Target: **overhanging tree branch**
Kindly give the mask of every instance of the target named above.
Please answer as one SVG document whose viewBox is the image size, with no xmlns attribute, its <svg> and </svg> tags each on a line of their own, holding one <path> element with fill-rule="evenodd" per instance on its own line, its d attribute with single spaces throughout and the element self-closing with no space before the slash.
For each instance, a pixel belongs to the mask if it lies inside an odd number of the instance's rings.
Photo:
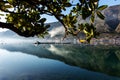
<svg viewBox="0 0 120 80">
<path fill-rule="evenodd" d="M 45 33 L 48 27 L 46 26 L 45 25 L 46 18 L 42 18 L 41 15 L 46 14 L 52 16 L 53 16 L 62 24 L 65 29 L 65 38 L 67 34 L 70 33 L 76 36 L 81 31 L 85 31 L 85 35 L 86 33 L 88 35 L 86 39 L 89 39 L 95 35 L 94 25 L 92 28 L 91 25 L 95 19 L 95 15 L 96 15 L 102 19 L 104 19 L 104 15 L 99 11 L 101 11 L 107 7 L 108 6 L 100 6 L 99 8 L 98 4 L 99 0 L 79 0 L 77 4 L 70 4 L 72 3 L 68 0 L 0 0 L 0 10 L 1 8 L 2 12 L 6 12 L 9 13 L 6 18 L 7 19 L 7 23 L 4 23 L 0 22 L 1 29 L 2 28 L 7 28 L 17 33 L 22 36 L 28 37 L 37 35 Z M 78 14 L 84 19 L 90 18 L 90 25 L 89 23 L 87 24 L 81 23 L 82 27 L 78 25 L 74 25 L 77 21 Z M 70 13 L 66 14 L 61 13 L 66 10 L 71 7 L 74 6 Z M 9 10 L 8 8 L 12 8 L 10 7 L 11 5 L 14 9 L 12 13 L 12 11 L 6 11 Z M 6 7 L 6 3 L 8 4 Z M 25 11 L 25 15 L 24 13 Z M 91 27 L 88 27 L 89 26 Z"/>
</svg>

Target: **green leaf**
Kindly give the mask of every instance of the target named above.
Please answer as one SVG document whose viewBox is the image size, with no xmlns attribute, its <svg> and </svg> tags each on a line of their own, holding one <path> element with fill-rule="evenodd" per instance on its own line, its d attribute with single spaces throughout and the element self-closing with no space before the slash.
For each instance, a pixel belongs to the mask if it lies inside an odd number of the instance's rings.
<svg viewBox="0 0 120 80">
<path fill-rule="evenodd" d="M 95 7 L 93 3 L 89 3 L 90 8 L 93 10 L 95 9 Z"/>
<path fill-rule="evenodd" d="M 65 7 L 69 7 L 73 6 L 69 3 L 65 3 L 65 5 L 64 3 Z"/>
<path fill-rule="evenodd" d="M 94 23 L 95 17 L 94 13 L 93 12 L 90 19 L 91 23 Z"/>
<path fill-rule="evenodd" d="M 70 0 L 67 0 L 68 3 Z"/>
<path fill-rule="evenodd" d="M 44 38 L 44 35 L 43 34 L 39 34 L 38 37 L 40 37 Z"/>
<path fill-rule="evenodd" d="M 103 10 L 108 7 L 107 5 L 103 5 L 99 7 L 98 6 L 98 10 Z"/>
<path fill-rule="evenodd" d="M 92 14 L 90 10 L 84 7 L 82 9 L 82 18 L 85 19 L 91 15 Z"/>
<path fill-rule="evenodd" d="M 0 14 L 0 16 L 4 16 L 4 14 Z"/>
<path fill-rule="evenodd" d="M 55 3 L 57 0 L 54 0 Z"/>
<path fill-rule="evenodd" d="M 46 21 L 46 18 L 43 18 L 39 21 L 43 23 Z"/>
<path fill-rule="evenodd" d="M 46 25 L 46 29 L 50 27 L 50 25 Z"/>
<path fill-rule="evenodd" d="M 86 1 L 84 0 L 78 0 L 81 2 L 79 3 L 84 3 Z"/>
<path fill-rule="evenodd" d="M 5 5 L 5 8 L 12 8 L 14 6 L 10 5 Z"/>
<path fill-rule="evenodd" d="M 13 0 L 8 0 L 8 1 L 10 4 L 13 3 Z"/>
<path fill-rule="evenodd" d="M 16 0 L 8 0 L 9 3 L 13 5 L 14 4 L 16 4 Z"/>
<path fill-rule="evenodd" d="M 100 0 L 94 0 L 94 2 L 98 2 Z"/>
<path fill-rule="evenodd" d="M 97 15 L 99 18 L 104 20 L 105 17 L 104 16 L 100 11 L 96 11 Z"/>
<path fill-rule="evenodd" d="M 23 27 L 23 31 L 26 31 L 26 27 Z"/>
</svg>

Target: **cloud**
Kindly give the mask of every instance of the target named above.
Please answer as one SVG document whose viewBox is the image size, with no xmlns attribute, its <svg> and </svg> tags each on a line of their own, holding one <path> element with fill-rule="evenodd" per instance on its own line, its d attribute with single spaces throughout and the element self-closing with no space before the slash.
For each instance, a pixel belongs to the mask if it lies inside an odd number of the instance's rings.
<svg viewBox="0 0 120 80">
<path fill-rule="evenodd" d="M 60 35 L 61 33 L 61 35 L 65 33 L 65 30 L 63 26 L 61 26 L 56 28 L 55 28 L 50 31 L 49 30 L 50 37 L 55 37 L 56 35 Z"/>
</svg>

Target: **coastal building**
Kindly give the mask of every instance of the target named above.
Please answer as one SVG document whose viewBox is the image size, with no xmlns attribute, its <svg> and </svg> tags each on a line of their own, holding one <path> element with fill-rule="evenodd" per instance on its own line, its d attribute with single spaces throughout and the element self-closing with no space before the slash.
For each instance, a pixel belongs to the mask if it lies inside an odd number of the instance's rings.
<svg viewBox="0 0 120 80">
<path fill-rule="evenodd" d="M 109 44 L 111 45 L 115 45 L 115 39 L 109 39 Z"/>
<path fill-rule="evenodd" d="M 91 45 L 98 45 L 98 39 L 94 38 L 92 38 L 90 42 Z"/>
<path fill-rule="evenodd" d="M 118 45 L 120 45 L 120 38 L 116 38 L 115 40 L 115 44 Z"/>
</svg>

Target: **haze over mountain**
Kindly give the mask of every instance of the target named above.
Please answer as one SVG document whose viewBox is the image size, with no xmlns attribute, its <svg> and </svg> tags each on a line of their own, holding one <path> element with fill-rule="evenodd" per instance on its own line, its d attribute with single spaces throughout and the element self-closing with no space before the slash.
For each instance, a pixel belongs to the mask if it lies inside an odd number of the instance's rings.
<svg viewBox="0 0 120 80">
<path fill-rule="evenodd" d="M 13 37 L 13 38 L 18 36 L 16 33 L 10 30 L 5 31 L 1 32 L 0 33 L 0 37 Z"/>
</svg>

